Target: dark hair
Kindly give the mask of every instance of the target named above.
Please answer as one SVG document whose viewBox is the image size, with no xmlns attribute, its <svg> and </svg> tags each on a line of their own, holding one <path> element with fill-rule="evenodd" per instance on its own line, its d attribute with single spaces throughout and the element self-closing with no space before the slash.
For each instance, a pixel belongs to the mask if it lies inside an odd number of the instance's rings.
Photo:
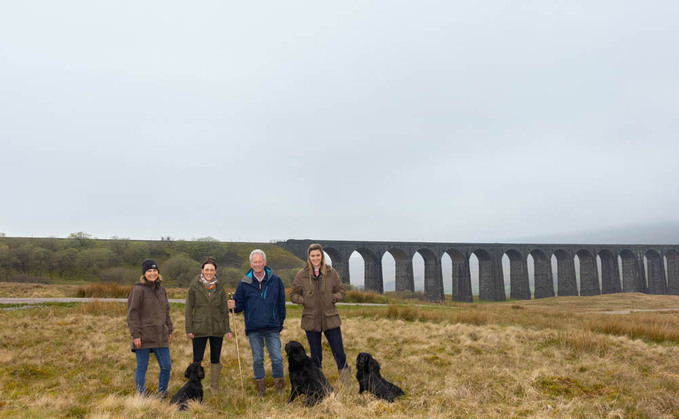
<svg viewBox="0 0 679 419">
<path fill-rule="evenodd" d="M 218 267 L 215 258 L 211 256 L 209 256 L 205 258 L 201 266 L 201 269 L 203 269 L 206 264 L 212 264 L 215 268 L 216 271 L 217 267 Z"/>
</svg>

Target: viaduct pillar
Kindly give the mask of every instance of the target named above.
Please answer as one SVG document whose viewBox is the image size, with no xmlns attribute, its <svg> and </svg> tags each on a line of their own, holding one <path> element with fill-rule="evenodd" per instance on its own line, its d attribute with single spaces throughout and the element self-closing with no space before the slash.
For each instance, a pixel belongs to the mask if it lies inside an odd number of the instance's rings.
<svg viewBox="0 0 679 419">
<path fill-rule="evenodd" d="M 511 249 L 507 254 L 510 261 L 510 299 L 524 299 L 531 300 L 531 295 L 528 272 L 527 261 L 526 257 L 521 253 Z"/>
<path fill-rule="evenodd" d="M 672 295 L 679 295 L 679 253 L 672 250 L 666 253 L 667 263 L 667 271 L 668 293 Z"/>
<path fill-rule="evenodd" d="M 617 258 L 614 255 L 607 251 L 601 251 L 599 254 L 601 260 L 602 294 L 618 293 L 621 292 L 619 267 Z"/>
<path fill-rule="evenodd" d="M 596 261 L 594 255 L 584 250 L 577 253 L 580 263 L 580 295 L 583 296 L 599 295 L 600 293 Z"/>
<path fill-rule="evenodd" d="M 534 250 L 531 254 L 533 256 L 535 273 L 535 289 L 534 296 L 536 299 L 541 298 L 554 297 L 554 288 L 553 277 L 551 267 L 551 261 L 543 251 Z"/>
<path fill-rule="evenodd" d="M 498 249 L 494 248 L 489 251 L 481 249 L 474 251 L 479 261 L 479 299 L 489 301 L 505 301 L 506 297 L 503 278 L 501 260 L 502 255 Z"/>
<path fill-rule="evenodd" d="M 665 280 L 665 271 L 662 257 L 656 252 L 650 249 L 646 254 L 648 278 L 649 293 L 662 295 L 667 294 L 667 286 Z"/>
<path fill-rule="evenodd" d="M 558 283 L 557 292 L 559 296 L 577 296 L 578 292 L 575 271 L 574 257 L 564 251 L 557 251 L 555 254 L 557 261 Z"/>
<path fill-rule="evenodd" d="M 466 257 L 458 252 L 454 253 L 455 254 L 449 252 L 452 260 L 452 297 L 453 301 L 469 302 L 473 302 L 473 297 L 471 283 L 471 275 L 468 256 Z"/>
</svg>

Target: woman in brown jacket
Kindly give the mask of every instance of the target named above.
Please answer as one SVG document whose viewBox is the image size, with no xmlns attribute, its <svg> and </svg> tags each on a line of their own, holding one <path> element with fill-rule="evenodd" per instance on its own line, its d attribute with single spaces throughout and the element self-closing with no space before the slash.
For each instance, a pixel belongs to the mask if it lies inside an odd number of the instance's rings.
<svg viewBox="0 0 679 419">
<path fill-rule="evenodd" d="M 311 244 L 308 249 L 307 266 L 296 274 L 290 296 L 292 302 L 304 306 L 302 314 L 301 327 L 305 330 L 310 349 L 311 359 L 319 369 L 322 365 L 322 357 L 321 334 L 325 334 L 339 371 L 342 382 L 346 384 L 351 380 L 350 369 L 346 361 L 340 326 L 341 322 L 335 303 L 344 299 L 345 291 L 338 274 L 334 269 L 326 264 L 322 246 L 318 244 Z"/>
<path fill-rule="evenodd" d="M 132 350 L 136 355 L 137 364 L 135 375 L 135 381 L 138 393 L 142 395 L 146 393 L 145 379 L 150 353 L 153 352 L 158 362 L 160 369 L 158 391 L 159 396 L 166 397 L 171 368 L 169 345 L 172 336 L 173 326 L 170 317 L 170 307 L 165 289 L 161 286 L 162 279 L 155 261 L 148 259 L 143 262 L 140 282 L 133 287 L 128 299 L 127 321 L 132 339 Z"/>
</svg>

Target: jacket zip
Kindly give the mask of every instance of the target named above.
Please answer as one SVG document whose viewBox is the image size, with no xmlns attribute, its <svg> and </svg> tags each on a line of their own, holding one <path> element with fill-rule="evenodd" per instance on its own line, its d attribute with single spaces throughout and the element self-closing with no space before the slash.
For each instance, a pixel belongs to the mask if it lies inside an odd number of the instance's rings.
<svg viewBox="0 0 679 419">
<path fill-rule="evenodd" d="M 259 281 L 257 281 L 258 285 L 257 287 L 259 291 L 260 295 L 260 298 L 266 300 L 266 294 L 270 285 L 271 285 L 271 279 L 269 278 L 264 288 L 264 290 L 262 290 L 262 283 Z M 247 315 L 249 320 L 251 317 L 251 311 L 252 307 L 248 306 L 248 311 Z M 273 317 L 275 321 L 277 317 L 276 315 L 276 311 L 275 302 L 274 304 L 274 308 Z M 253 277 L 253 283 L 255 279 Z"/>
</svg>

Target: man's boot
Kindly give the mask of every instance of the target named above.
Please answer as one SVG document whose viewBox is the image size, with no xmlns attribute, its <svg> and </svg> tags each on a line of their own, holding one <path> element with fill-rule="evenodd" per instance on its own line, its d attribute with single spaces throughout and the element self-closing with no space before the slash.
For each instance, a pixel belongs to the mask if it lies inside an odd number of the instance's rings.
<svg viewBox="0 0 679 419">
<path fill-rule="evenodd" d="M 273 378 L 275 390 L 276 393 L 284 393 L 285 382 L 283 377 L 279 378 Z"/>
<path fill-rule="evenodd" d="M 219 385 L 220 375 L 222 367 L 222 364 L 218 363 L 210 363 L 210 389 L 213 394 L 217 393 L 219 389 Z"/>
<path fill-rule="evenodd" d="M 258 397 L 265 397 L 266 395 L 266 385 L 264 377 L 263 379 L 255 379 L 254 381 Z"/>
</svg>

